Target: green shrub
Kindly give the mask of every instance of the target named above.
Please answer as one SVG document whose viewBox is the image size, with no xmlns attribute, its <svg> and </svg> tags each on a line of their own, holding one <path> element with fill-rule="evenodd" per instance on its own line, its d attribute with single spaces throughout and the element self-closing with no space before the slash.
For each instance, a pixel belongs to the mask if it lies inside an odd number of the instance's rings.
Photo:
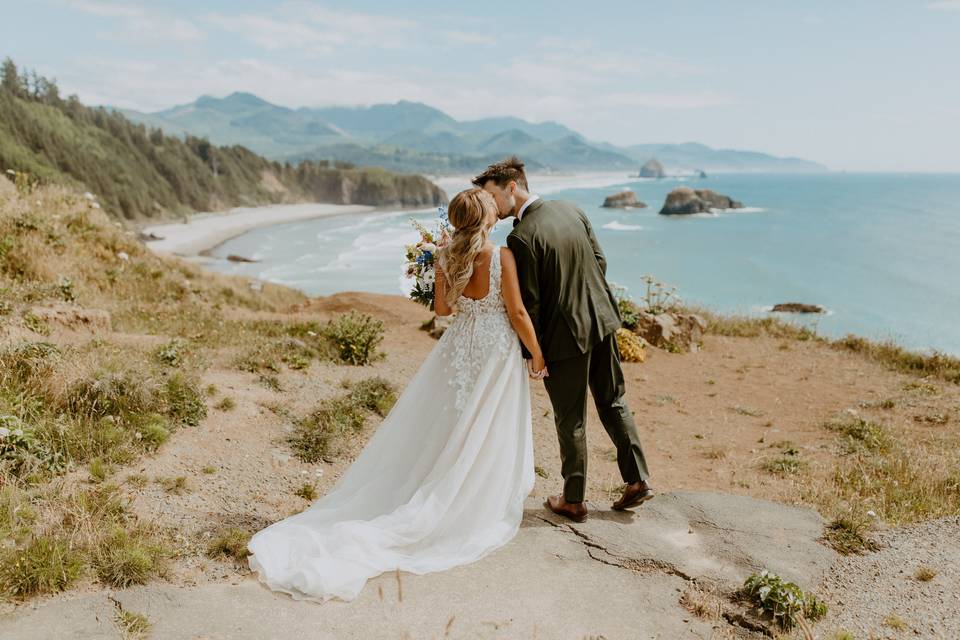
<svg viewBox="0 0 960 640">
<path fill-rule="evenodd" d="M 349 431 L 356 431 L 364 424 L 364 415 L 362 407 L 348 396 L 325 400 L 318 409 L 303 419 L 297 422 L 289 441 L 297 455 L 305 462 L 314 463 L 329 455 L 333 441 Z"/>
<path fill-rule="evenodd" d="M 160 414 L 152 413 L 143 416 L 139 416 L 134 425 L 134 436 L 143 448 L 149 451 L 154 451 L 169 439 L 170 435 L 166 418 Z"/>
<path fill-rule="evenodd" d="M 154 359 L 161 364 L 171 367 L 177 367 L 182 364 L 186 356 L 187 344 L 182 340 L 176 338 L 158 347 L 153 353 Z"/>
<path fill-rule="evenodd" d="M 375 319 L 369 315 L 352 311 L 333 320 L 329 321 L 323 331 L 323 335 L 333 344 L 341 361 L 347 363 L 355 365 L 366 365 L 377 357 L 376 347 L 383 341 L 384 327 L 382 321 Z"/>
<path fill-rule="evenodd" d="M 784 628 L 788 629 L 793 627 L 801 617 L 811 620 L 822 618 L 827 612 L 826 604 L 811 594 L 806 594 L 794 583 L 784 581 L 777 575 L 764 570 L 759 574 L 753 574 L 746 579 L 741 593 L 757 608 L 773 617 L 774 621 Z"/>
</svg>

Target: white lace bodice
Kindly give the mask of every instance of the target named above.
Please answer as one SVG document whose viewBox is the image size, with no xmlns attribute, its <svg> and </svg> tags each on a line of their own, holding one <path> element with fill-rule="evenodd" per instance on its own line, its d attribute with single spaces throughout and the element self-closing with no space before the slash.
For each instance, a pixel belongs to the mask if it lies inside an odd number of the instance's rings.
<svg viewBox="0 0 960 640">
<path fill-rule="evenodd" d="M 456 388 L 456 408 L 461 411 L 487 359 L 495 355 L 501 357 L 512 348 L 519 350 L 516 334 L 508 318 L 501 291 L 501 275 L 500 248 L 496 247 L 491 257 L 488 293 L 481 299 L 472 299 L 461 295 L 457 304 L 457 314 L 450 326 L 441 337 L 438 348 L 442 349 L 448 364 L 449 380 Z"/>
</svg>

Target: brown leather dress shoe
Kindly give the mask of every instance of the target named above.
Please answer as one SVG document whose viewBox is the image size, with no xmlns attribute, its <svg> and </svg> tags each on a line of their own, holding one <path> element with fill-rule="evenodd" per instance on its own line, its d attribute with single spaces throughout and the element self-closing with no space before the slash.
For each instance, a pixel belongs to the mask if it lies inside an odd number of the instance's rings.
<svg viewBox="0 0 960 640">
<path fill-rule="evenodd" d="M 620 499 L 613 503 L 612 508 L 615 510 L 625 510 L 639 505 L 653 498 L 654 492 L 645 481 L 641 481 L 626 486 Z"/>
<path fill-rule="evenodd" d="M 567 518 L 575 522 L 581 523 L 587 520 L 588 511 L 584 503 L 572 503 L 565 501 L 562 495 L 551 496 L 544 502 L 544 506 L 554 513 Z"/>
</svg>

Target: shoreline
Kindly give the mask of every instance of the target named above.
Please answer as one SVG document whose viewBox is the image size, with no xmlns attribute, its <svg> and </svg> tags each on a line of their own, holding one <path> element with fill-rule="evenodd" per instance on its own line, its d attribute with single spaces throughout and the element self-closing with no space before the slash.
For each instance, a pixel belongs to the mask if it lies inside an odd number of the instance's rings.
<svg viewBox="0 0 960 640">
<path fill-rule="evenodd" d="M 138 231 L 144 234 L 156 234 L 163 239 L 144 241 L 146 246 L 155 252 L 189 258 L 209 258 L 210 253 L 225 243 L 255 229 L 308 220 L 355 214 L 365 214 L 378 212 L 389 213 L 406 210 L 398 207 L 378 207 L 366 205 L 345 205 L 325 203 L 298 203 L 294 204 L 270 204 L 251 207 L 238 207 L 219 212 L 203 212 L 189 215 L 186 222 L 168 222 L 140 227 Z M 642 179 L 630 176 L 625 172 L 589 172 L 566 174 L 530 174 L 529 179 L 534 186 L 534 192 L 543 195 L 574 188 L 598 188 Z M 471 175 L 464 174 L 452 176 L 425 176 L 451 195 L 470 186 Z M 430 208 L 414 207 L 410 211 L 426 210 Z"/>
</svg>

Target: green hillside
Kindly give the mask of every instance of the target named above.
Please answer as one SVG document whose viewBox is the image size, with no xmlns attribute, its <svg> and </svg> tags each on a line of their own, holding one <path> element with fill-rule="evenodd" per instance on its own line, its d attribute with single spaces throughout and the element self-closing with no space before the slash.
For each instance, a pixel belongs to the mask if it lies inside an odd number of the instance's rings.
<svg viewBox="0 0 960 640">
<path fill-rule="evenodd" d="M 420 176 L 394 174 L 385 170 L 307 161 L 296 165 L 267 160 L 242 146 L 215 146 L 206 139 L 187 134 L 183 138 L 164 134 L 160 129 L 130 122 L 121 112 L 84 106 L 75 96 L 63 99 L 55 83 L 32 73 L 20 72 L 9 58 L 3 64 L 0 85 L 0 171 L 15 170 L 31 174 L 41 181 L 62 183 L 94 192 L 110 214 L 125 219 L 157 218 L 182 213 L 270 203 L 312 201 L 392 206 L 423 206 L 443 203 L 447 197 L 439 188 Z"/>
</svg>

